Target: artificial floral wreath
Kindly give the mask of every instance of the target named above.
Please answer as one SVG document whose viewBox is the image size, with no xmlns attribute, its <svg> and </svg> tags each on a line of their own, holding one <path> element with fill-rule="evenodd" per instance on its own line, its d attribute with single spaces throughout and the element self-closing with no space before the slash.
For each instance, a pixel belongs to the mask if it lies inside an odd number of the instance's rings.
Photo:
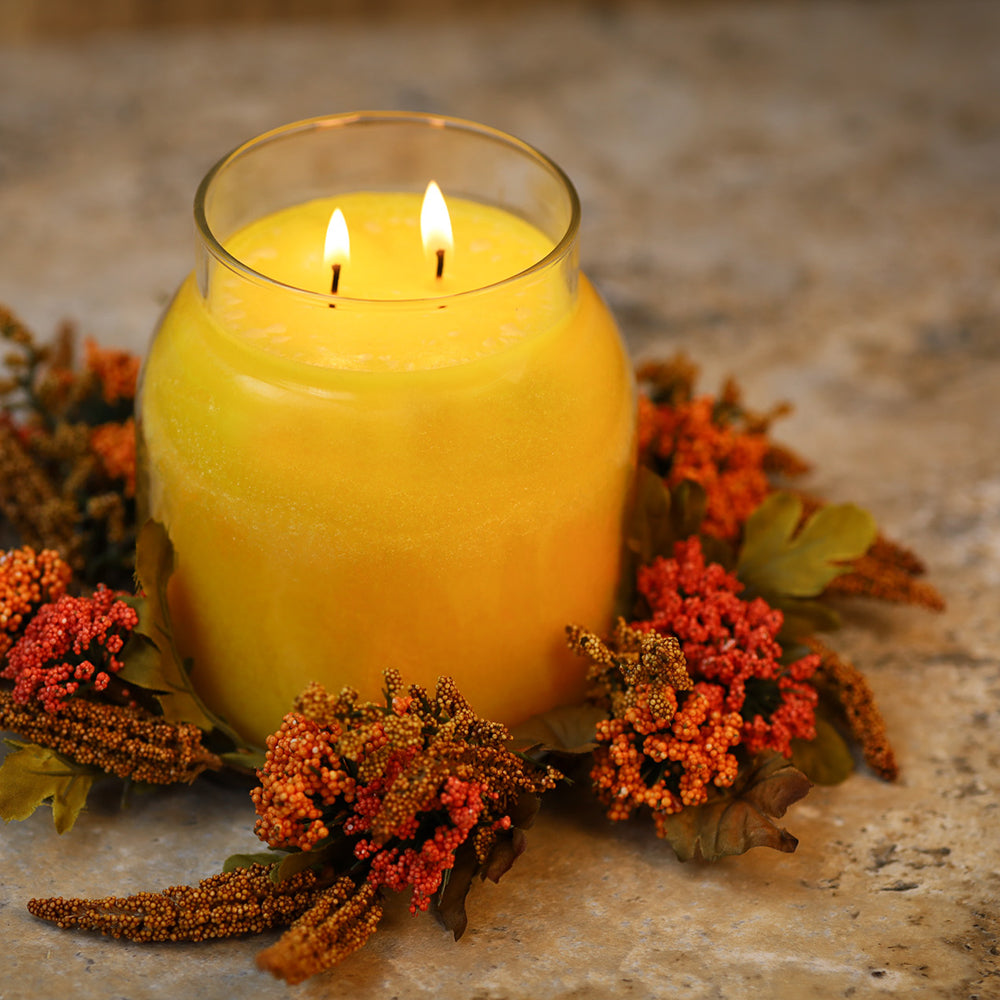
<svg viewBox="0 0 1000 1000">
<path fill-rule="evenodd" d="M 29 912 L 54 923 L 144 942 L 211 939 L 287 928 L 258 958 L 259 966 L 294 984 L 330 967 L 362 945 L 378 927 L 385 892 L 410 892 L 410 911 L 433 909 L 457 939 L 467 926 L 465 899 L 475 877 L 497 881 L 516 861 L 544 795 L 570 775 L 583 777 L 613 822 L 646 815 L 681 860 L 713 860 L 761 846 L 794 852 L 798 841 L 774 822 L 815 783 L 842 782 L 854 769 L 853 743 L 876 775 L 894 781 L 898 770 L 881 716 L 863 675 L 816 636 L 839 624 L 831 598 L 853 595 L 942 609 L 917 556 L 881 535 L 869 514 L 850 504 L 830 504 L 789 487 L 809 466 L 770 437 L 771 425 L 786 409 L 752 414 L 731 380 L 717 396 L 695 396 L 696 368 L 683 357 L 639 367 L 639 456 L 633 516 L 625 531 L 618 622 L 609 636 L 567 622 L 567 638 L 591 684 L 587 702 L 546 713 L 511 731 L 476 714 L 448 677 L 432 693 L 387 669 L 381 704 L 314 685 L 302 693 L 264 750 L 250 746 L 202 703 L 174 643 L 166 587 L 174 565 L 170 541 L 161 524 L 135 525 L 136 451 L 133 410 L 139 358 L 86 341 L 83 365 L 74 364 L 74 332 L 66 327 L 44 346 L 8 311 L 0 308 L 8 376 L 0 384 L 0 512 L 7 550 L 0 558 L 0 729 L 15 735 L 0 770 L 0 818 L 20 821 L 48 802 L 59 833 L 69 832 L 98 779 L 150 785 L 189 782 L 224 768 L 254 775 L 255 832 L 270 851 L 230 857 L 221 872 L 195 885 L 102 899 L 32 899 Z"/>
</svg>

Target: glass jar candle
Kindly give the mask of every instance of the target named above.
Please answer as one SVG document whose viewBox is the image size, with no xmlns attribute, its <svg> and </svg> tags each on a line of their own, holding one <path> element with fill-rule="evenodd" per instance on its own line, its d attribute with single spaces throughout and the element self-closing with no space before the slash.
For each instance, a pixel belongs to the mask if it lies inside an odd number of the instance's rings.
<svg viewBox="0 0 1000 1000">
<path fill-rule="evenodd" d="M 578 268 L 579 198 L 554 162 L 512 137 L 482 126 L 435 116 L 386 112 L 332 116 L 284 126 L 243 144 L 211 169 L 196 195 L 197 260 L 160 322 L 144 367 L 138 403 L 144 511 L 165 525 L 177 557 L 168 595 L 178 641 L 203 699 L 248 739 L 261 743 L 307 684 L 318 680 L 333 692 L 348 684 L 371 700 L 380 697 L 383 668 L 396 667 L 407 680 L 432 687 L 438 675 L 451 675 L 479 713 L 510 724 L 583 694 L 583 666 L 565 650 L 564 625 L 574 622 L 599 630 L 608 626 L 619 570 L 622 521 L 634 465 L 634 386 L 629 362 L 610 313 Z M 422 194 L 430 179 L 442 190 L 454 236 L 421 237 Z M 348 236 L 330 250 L 327 225 L 338 207 Z"/>
</svg>

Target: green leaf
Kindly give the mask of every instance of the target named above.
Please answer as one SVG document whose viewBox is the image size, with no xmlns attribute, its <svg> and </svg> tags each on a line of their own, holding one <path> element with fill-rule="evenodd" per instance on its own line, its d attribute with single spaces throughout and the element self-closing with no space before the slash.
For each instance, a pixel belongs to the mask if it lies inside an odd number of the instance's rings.
<svg viewBox="0 0 1000 1000">
<path fill-rule="evenodd" d="M 226 873 L 243 868 L 248 868 L 255 864 L 272 865 L 279 863 L 287 856 L 284 852 L 271 851 L 273 852 L 241 853 L 230 855 L 224 862 L 222 871 Z"/>
<path fill-rule="evenodd" d="M 684 807 L 680 812 L 663 818 L 663 834 L 681 861 L 694 860 L 714 861 L 722 857 L 741 854 L 755 847 L 764 846 L 787 853 L 794 852 L 798 843 L 797 839 L 771 821 L 780 818 L 789 806 L 807 793 L 810 786 L 809 779 L 778 753 L 768 752 L 760 755 L 743 770 L 731 788 L 716 794 L 704 805 Z"/>
<path fill-rule="evenodd" d="M 864 554 L 875 540 L 878 527 L 869 513 L 851 504 L 825 506 L 816 511 L 796 533 L 803 511 L 802 500 L 789 492 L 777 492 L 768 497 L 749 517 L 745 526 L 744 541 L 737 566 L 737 576 L 751 592 L 764 596 L 777 594 L 795 597 L 816 597 L 836 577 L 851 570 L 845 563 Z"/>
<path fill-rule="evenodd" d="M 854 772 L 854 759 L 847 744 L 838 731 L 829 721 L 817 716 L 816 721 L 816 737 L 813 741 L 793 740 L 792 745 L 793 752 L 792 763 L 814 783 L 822 785 L 836 785 L 847 779 Z"/>
<path fill-rule="evenodd" d="M 596 745 L 596 723 L 608 719 L 608 713 L 604 710 L 589 704 L 560 707 L 532 717 L 511 730 L 511 744 L 524 748 L 539 749 L 543 751 L 577 755 L 591 752 Z"/>
<path fill-rule="evenodd" d="M 20 741 L 8 740 L 7 744 L 15 748 L 15 752 L 8 754 L 0 768 L 0 816 L 5 822 L 26 820 L 45 800 L 52 799 L 53 817 L 58 834 L 63 834 L 71 829 L 84 805 L 96 775 L 92 770 L 80 767 L 48 748 Z"/>
</svg>

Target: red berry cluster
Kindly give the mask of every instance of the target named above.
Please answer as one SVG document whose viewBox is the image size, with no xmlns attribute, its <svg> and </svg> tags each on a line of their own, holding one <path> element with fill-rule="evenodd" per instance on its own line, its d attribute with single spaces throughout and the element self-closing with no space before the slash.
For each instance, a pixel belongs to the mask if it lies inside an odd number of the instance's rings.
<svg viewBox="0 0 1000 1000">
<path fill-rule="evenodd" d="M 455 852 L 465 841 L 479 820 L 484 808 L 483 795 L 488 792 L 481 782 L 464 780 L 451 774 L 432 800 L 426 803 L 426 813 L 439 814 L 446 820 L 435 826 L 432 833 L 422 840 L 414 840 L 412 846 L 381 847 L 371 839 L 361 839 L 355 847 L 355 856 L 360 859 L 372 858 L 368 881 L 377 886 L 384 886 L 396 892 L 412 887 L 410 911 L 426 910 L 432 895 L 440 888 L 444 874 L 455 865 Z M 397 833 L 400 841 L 413 840 L 416 836 L 419 823 L 416 815 Z"/>
<path fill-rule="evenodd" d="M 10 651 L 0 677 L 14 681 L 13 699 L 18 705 L 37 699 L 49 713 L 58 713 L 66 697 L 74 695 L 83 687 L 102 692 L 124 664 L 118 657 L 129 635 L 138 622 L 138 614 L 105 586 L 99 585 L 91 598 L 65 596 L 41 607 L 25 628 L 23 634 Z"/>
<path fill-rule="evenodd" d="M 639 571 L 638 587 L 651 608 L 651 618 L 634 624 L 637 629 L 650 629 L 679 638 L 690 674 L 701 690 L 720 703 L 721 711 L 741 714 L 741 742 L 751 754 L 769 748 L 790 757 L 792 738 L 815 739 L 816 690 L 807 682 L 819 665 L 819 656 L 807 655 L 787 666 L 780 663 L 782 651 L 777 641 L 784 615 L 759 598 L 746 602 L 737 596 L 743 585 L 719 564 L 706 564 L 699 539 L 694 537 L 676 544 L 673 559 L 659 559 Z"/>
</svg>

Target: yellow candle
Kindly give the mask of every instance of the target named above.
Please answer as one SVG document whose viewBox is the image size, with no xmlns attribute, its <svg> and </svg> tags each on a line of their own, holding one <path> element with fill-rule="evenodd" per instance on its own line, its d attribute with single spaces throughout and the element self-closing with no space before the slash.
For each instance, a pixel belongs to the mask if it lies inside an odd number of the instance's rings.
<svg viewBox="0 0 1000 1000">
<path fill-rule="evenodd" d="M 140 409 L 151 515 L 165 522 L 178 556 L 170 599 L 183 652 L 193 658 L 195 683 L 210 705 L 246 735 L 259 741 L 275 727 L 297 693 L 312 680 L 378 697 L 383 667 L 395 666 L 410 680 L 431 686 L 440 674 L 452 675 L 480 713 L 511 723 L 582 694 L 581 667 L 563 649 L 563 625 L 576 621 L 599 629 L 608 623 L 619 564 L 620 528 L 633 456 L 633 393 L 629 366 L 613 322 L 588 282 L 567 277 L 566 261 L 546 261 L 553 239 L 505 209 L 449 197 L 455 244 L 439 280 L 420 243 L 418 194 L 366 191 L 303 202 L 261 219 L 226 238 L 226 250 L 252 271 L 217 265 L 203 290 L 193 276 L 182 286 L 154 339 L 144 373 Z M 324 232 L 334 206 L 342 208 L 352 244 L 333 299 L 323 252 Z"/>
</svg>

